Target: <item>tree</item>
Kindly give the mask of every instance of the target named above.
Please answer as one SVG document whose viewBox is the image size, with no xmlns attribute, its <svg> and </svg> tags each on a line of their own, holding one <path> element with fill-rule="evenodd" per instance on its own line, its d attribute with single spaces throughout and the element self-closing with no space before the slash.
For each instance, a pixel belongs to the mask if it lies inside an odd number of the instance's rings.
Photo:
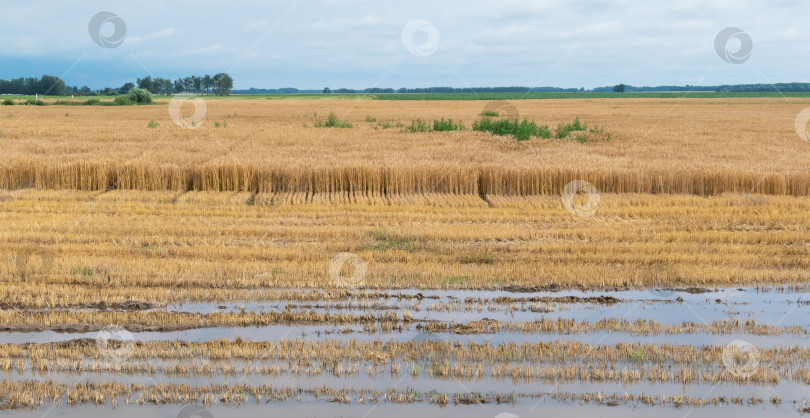
<svg viewBox="0 0 810 418">
<path fill-rule="evenodd" d="M 330 91 L 329 87 L 325 87 L 322 92 L 322 93 L 327 94 L 331 93 L 331 89 Z"/>
<path fill-rule="evenodd" d="M 213 77 L 214 85 L 214 93 L 217 95 L 221 95 L 225 96 L 230 95 L 230 91 L 233 87 L 233 80 L 228 74 L 224 73 L 218 73 Z"/>
<path fill-rule="evenodd" d="M 626 89 L 626 88 L 625 84 L 618 84 L 613 87 L 613 92 L 620 93 L 624 93 Z"/>
<path fill-rule="evenodd" d="M 206 75 L 202 78 L 201 83 L 201 91 L 208 93 L 209 91 L 213 86 L 213 81 L 210 75 Z"/>
<path fill-rule="evenodd" d="M 65 95 L 66 91 L 66 87 L 64 81 L 58 77 L 54 76 L 43 75 L 38 83 L 39 85 L 36 93 L 44 95 L 48 95 L 61 96 Z"/>
<path fill-rule="evenodd" d="M 151 92 L 155 91 L 155 84 L 150 75 L 142 79 L 138 77 L 137 82 L 138 88 L 139 88 L 147 90 Z"/>
<path fill-rule="evenodd" d="M 122 94 L 128 94 L 130 90 L 134 88 L 135 86 L 132 82 L 128 82 L 123 85 L 123 86 L 119 88 L 119 92 Z"/>
</svg>

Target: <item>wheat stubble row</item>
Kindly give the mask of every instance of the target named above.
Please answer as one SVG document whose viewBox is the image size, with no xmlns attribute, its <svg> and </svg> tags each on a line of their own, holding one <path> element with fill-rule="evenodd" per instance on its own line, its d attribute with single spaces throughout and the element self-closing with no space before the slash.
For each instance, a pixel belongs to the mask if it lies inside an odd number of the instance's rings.
<svg viewBox="0 0 810 418">
<path fill-rule="evenodd" d="M 603 287 L 789 285 L 805 289 L 810 263 L 806 241 L 810 227 L 810 198 L 732 194 L 710 197 L 659 195 L 603 195 L 595 216 L 584 219 L 565 211 L 559 197 L 520 197 L 491 199 L 492 208 L 475 196 L 403 196 L 396 205 L 387 198 L 369 198 L 364 202 L 338 204 L 343 197 L 286 195 L 281 199 L 265 194 L 137 192 L 128 191 L 92 192 L 22 190 L 3 193 L 0 208 L 0 290 L 5 304 L 33 307 L 62 306 L 133 300 L 162 304 L 183 301 L 252 300 L 258 288 L 338 288 L 329 271 L 330 260 L 339 252 L 353 252 L 369 266 L 363 285 L 370 288 L 460 288 L 493 289 L 509 286 Z"/>
</svg>

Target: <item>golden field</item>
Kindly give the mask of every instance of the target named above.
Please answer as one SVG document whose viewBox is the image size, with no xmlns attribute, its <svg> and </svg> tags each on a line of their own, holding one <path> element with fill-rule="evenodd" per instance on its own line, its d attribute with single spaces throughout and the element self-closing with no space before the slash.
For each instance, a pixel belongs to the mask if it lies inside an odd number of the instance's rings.
<svg viewBox="0 0 810 418">
<path fill-rule="evenodd" d="M 3 192 L 0 207 L 0 252 L 7 262 L 1 263 L 3 305 L 42 308 L 135 300 L 163 305 L 183 300 L 202 301 L 263 299 L 257 288 L 337 289 L 342 285 L 329 275 L 330 260 L 340 252 L 352 252 L 368 264 L 363 285 L 370 288 L 499 289 L 510 287 L 564 287 L 601 288 L 769 285 L 785 284 L 806 290 L 810 261 L 810 198 L 729 194 L 718 196 L 604 194 L 593 217 L 578 217 L 565 210 L 559 196 L 491 197 L 491 207 L 477 196 L 442 195 L 414 196 L 397 203 L 381 197 L 350 202 L 343 196 L 272 195 L 258 194 L 248 206 L 248 193 L 99 191 L 95 192 L 19 190 Z"/>
<path fill-rule="evenodd" d="M 584 144 L 568 141 L 534 140 L 518 144 L 514 140 L 469 130 L 488 102 L 464 101 L 407 102 L 360 100 L 236 100 L 206 99 L 207 117 L 196 130 L 177 126 L 170 117 L 166 103 L 133 108 L 93 106 L 4 107 L 0 120 L 4 158 L 0 170 L 0 187 L 14 189 L 27 187 L 94 190 L 109 189 L 245 191 L 254 193 L 281 192 L 347 192 L 385 196 L 425 192 L 512 195 L 559 194 L 565 184 L 574 179 L 587 180 L 604 193 L 681 193 L 707 195 L 728 192 L 799 195 L 810 194 L 810 146 L 794 132 L 794 117 L 810 103 L 810 99 L 626 99 L 512 101 L 521 116 L 552 127 L 578 117 L 590 126 L 599 125 L 607 133 Z M 467 132 L 408 133 L 399 128 L 383 129 L 380 124 L 387 121 L 408 124 L 418 118 L 431 121 L 443 117 L 464 121 Z M 330 111 L 353 123 L 353 129 L 314 128 L 315 119 L 324 119 Z M 188 103 L 182 112 L 190 115 L 194 110 Z M 160 125 L 149 129 L 150 120 Z M 367 115 L 378 122 L 366 122 Z"/>
</svg>

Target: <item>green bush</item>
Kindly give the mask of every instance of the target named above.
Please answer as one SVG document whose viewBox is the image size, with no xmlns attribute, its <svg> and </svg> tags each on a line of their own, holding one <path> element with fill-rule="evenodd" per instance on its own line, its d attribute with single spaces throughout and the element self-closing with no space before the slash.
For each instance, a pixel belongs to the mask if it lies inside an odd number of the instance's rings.
<svg viewBox="0 0 810 418">
<path fill-rule="evenodd" d="M 46 104 L 41 100 L 29 99 L 27 100 L 26 100 L 25 104 L 28 105 L 44 106 Z"/>
<path fill-rule="evenodd" d="M 465 129 L 461 121 L 454 123 L 453 119 L 446 120 L 443 118 L 440 120 L 434 120 L 433 131 L 461 131 Z"/>
<path fill-rule="evenodd" d="M 91 106 L 95 106 L 100 105 L 101 101 L 99 99 L 95 98 L 91 99 L 89 99 L 84 102 L 84 105 Z"/>
<path fill-rule="evenodd" d="M 330 112 L 330 113 L 325 121 L 317 120 L 314 126 L 317 127 L 327 127 L 348 128 L 352 128 L 352 124 L 348 121 L 341 121 L 338 117 L 334 112 Z"/>
<path fill-rule="evenodd" d="M 479 116 L 494 117 L 498 117 L 499 115 L 500 114 L 496 111 L 492 110 L 485 110 L 479 114 Z"/>
<path fill-rule="evenodd" d="M 506 136 L 512 136 L 518 141 L 524 141 L 528 140 L 532 137 L 538 137 L 548 139 L 552 137 L 551 129 L 547 126 L 539 126 L 533 121 L 525 119 L 520 123 L 516 118 L 513 122 L 507 119 L 494 120 L 486 118 L 473 123 L 473 130 L 489 132 L 495 135 Z"/>
<path fill-rule="evenodd" d="M 148 90 L 139 88 L 134 88 L 129 91 L 128 96 L 129 100 L 133 103 L 138 105 L 149 104 L 153 102 L 152 94 Z"/>
<path fill-rule="evenodd" d="M 571 132 L 583 131 L 587 130 L 587 124 L 582 124 L 577 116 L 573 123 L 568 124 L 562 123 L 558 124 L 556 135 L 557 139 L 563 139 L 569 137 Z"/>
<path fill-rule="evenodd" d="M 418 118 L 417 120 L 413 121 L 412 122 L 410 126 L 406 127 L 406 131 L 411 133 L 418 132 L 427 132 L 429 129 L 428 123 Z"/>
<path fill-rule="evenodd" d="M 9 106 L 17 104 L 11 99 L 8 98 L 4 100 L 2 104 L 5 105 Z"/>
<path fill-rule="evenodd" d="M 133 103 L 129 96 L 116 96 L 114 99 L 114 103 L 117 105 L 122 106 L 126 106 L 133 105 Z"/>
</svg>

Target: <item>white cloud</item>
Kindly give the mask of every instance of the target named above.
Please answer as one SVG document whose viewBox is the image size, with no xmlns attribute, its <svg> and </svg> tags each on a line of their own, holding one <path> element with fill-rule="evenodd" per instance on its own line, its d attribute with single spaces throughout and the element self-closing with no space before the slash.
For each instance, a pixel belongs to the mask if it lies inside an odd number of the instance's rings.
<svg viewBox="0 0 810 418">
<path fill-rule="evenodd" d="M 777 37 L 782 39 L 789 40 L 795 40 L 800 38 L 801 34 L 796 27 L 792 26 L 776 33 Z"/>
<path fill-rule="evenodd" d="M 169 37 L 174 36 L 180 33 L 179 29 L 172 27 L 155 32 L 146 35 L 133 37 L 128 35 L 125 42 L 131 44 L 138 44 L 144 42 L 152 41 Z"/>
<path fill-rule="evenodd" d="M 269 23 L 265 20 L 260 20 L 251 23 L 245 26 L 244 32 L 249 33 L 262 33 L 266 31 L 269 27 Z"/>
<path fill-rule="evenodd" d="M 178 52 L 172 55 L 185 56 L 206 55 L 210 55 L 235 52 L 238 50 L 235 48 L 227 48 L 220 44 L 214 44 L 208 46 L 183 50 Z"/>
</svg>

